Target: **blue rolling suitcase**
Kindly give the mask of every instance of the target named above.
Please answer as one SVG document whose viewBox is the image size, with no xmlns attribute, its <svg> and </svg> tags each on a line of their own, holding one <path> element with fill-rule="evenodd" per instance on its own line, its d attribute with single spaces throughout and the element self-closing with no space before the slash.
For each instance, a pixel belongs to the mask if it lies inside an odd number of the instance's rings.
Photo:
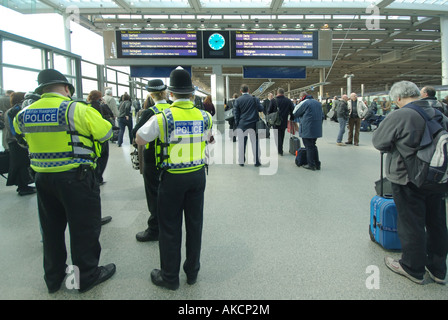
<svg viewBox="0 0 448 320">
<path fill-rule="evenodd" d="M 387 250 L 401 250 L 401 244 L 397 232 L 397 212 L 395 203 L 391 195 L 383 195 L 383 152 L 381 155 L 381 175 L 380 184 L 381 182 L 380 194 L 373 197 L 370 203 L 370 218 L 369 233 L 371 240 L 377 243 Z"/>
</svg>

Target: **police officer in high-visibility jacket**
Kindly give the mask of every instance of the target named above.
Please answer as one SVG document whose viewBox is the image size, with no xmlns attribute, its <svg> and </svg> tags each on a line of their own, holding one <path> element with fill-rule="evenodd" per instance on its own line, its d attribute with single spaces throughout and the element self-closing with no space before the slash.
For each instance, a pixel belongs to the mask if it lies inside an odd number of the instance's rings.
<svg viewBox="0 0 448 320">
<path fill-rule="evenodd" d="M 154 269 L 151 273 L 151 279 L 154 284 L 168 289 L 175 290 L 179 287 L 179 275 L 181 260 L 181 246 L 183 213 L 185 217 L 186 239 L 186 257 L 182 267 L 187 277 L 187 283 L 192 285 L 196 282 L 200 264 L 200 257 L 202 236 L 204 194 L 206 181 L 205 172 L 205 147 L 211 136 L 212 118 L 208 112 L 197 109 L 191 100 L 195 91 L 189 73 L 181 68 L 172 71 L 170 75 L 170 84 L 167 88 L 174 100 L 172 106 L 153 117 L 137 131 L 136 142 L 141 145 L 159 138 L 161 151 L 160 160 L 161 171 L 158 198 L 159 232 L 160 269 Z"/>
<path fill-rule="evenodd" d="M 35 173 L 39 216 L 42 229 L 44 258 L 44 278 L 49 292 L 53 293 L 59 290 L 67 273 L 75 276 L 70 287 L 83 292 L 108 279 L 115 273 L 115 265 L 98 266 L 101 249 L 99 239 L 101 228 L 101 203 L 99 187 L 94 175 L 96 159 L 100 154 L 100 143 L 110 139 L 112 132 L 111 124 L 107 121 L 93 108 L 84 103 L 70 100 L 75 88 L 64 75 L 53 69 L 45 69 L 38 74 L 38 86 L 35 91 L 41 98 L 20 112 L 14 119 L 14 127 L 17 133 L 23 136 L 29 146 L 30 165 Z M 69 224 L 72 267 L 68 267 L 66 263 L 67 255 L 65 241 L 65 232 L 67 223 Z"/>
<path fill-rule="evenodd" d="M 157 213 L 157 206 L 159 179 L 159 168 L 156 163 L 156 146 L 158 145 L 156 140 L 148 143 L 144 146 L 143 157 L 143 168 L 142 172 L 144 180 L 145 192 L 147 202 L 147 206 L 150 213 L 150 216 L 147 222 L 148 226 L 147 229 L 136 234 L 136 239 L 141 242 L 152 241 L 158 241 L 159 229 Z M 134 139 L 138 130 L 150 119 L 155 115 L 170 107 L 170 105 L 166 100 L 166 91 L 167 87 L 161 79 L 153 79 L 149 81 L 146 88 L 154 102 L 156 104 L 146 109 L 141 113 L 139 121 L 133 129 L 133 133 Z"/>
</svg>

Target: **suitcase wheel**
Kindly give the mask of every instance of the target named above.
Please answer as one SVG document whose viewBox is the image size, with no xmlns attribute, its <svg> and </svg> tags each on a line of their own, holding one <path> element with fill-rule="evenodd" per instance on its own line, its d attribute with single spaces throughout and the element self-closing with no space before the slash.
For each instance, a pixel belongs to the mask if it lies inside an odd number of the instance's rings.
<svg viewBox="0 0 448 320">
<path fill-rule="evenodd" d="M 375 238 L 371 230 L 371 226 L 369 223 L 369 234 L 371 241 L 376 242 L 375 239 Z"/>
</svg>

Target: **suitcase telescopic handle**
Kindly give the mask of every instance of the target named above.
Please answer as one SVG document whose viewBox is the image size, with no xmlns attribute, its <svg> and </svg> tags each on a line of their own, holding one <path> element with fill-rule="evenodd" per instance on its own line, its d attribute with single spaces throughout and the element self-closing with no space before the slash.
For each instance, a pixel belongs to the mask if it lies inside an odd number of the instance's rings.
<svg viewBox="0 0 448 320">
<path fill-rule="evenodd" d="M 381 154 L 381 163 L 380 168 L 381 166 L 380 177 L 380 194 L 382 198 L 384 196 L 383 187 L 384 182 L 383 179 L 383 174 L 384 158 L 384 153 L 386 153 L 382 151 Z"/>
</svg>

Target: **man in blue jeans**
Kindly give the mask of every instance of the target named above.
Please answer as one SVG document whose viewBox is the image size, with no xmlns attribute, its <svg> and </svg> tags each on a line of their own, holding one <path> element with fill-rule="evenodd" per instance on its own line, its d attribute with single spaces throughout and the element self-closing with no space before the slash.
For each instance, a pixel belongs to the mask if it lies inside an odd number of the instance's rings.
<svg viewBox="0 0 448 320">
<path fill-rule="evenodd" d="M 337 145 L 340 146 L 346 146 L 346 144 L 342 142 L 342 140 L 349 117 L 349 112 L 347 102 L 349 99 L 347 95 L 343 95 L 338 103 L 336 110 L 338 122 L 339 124 L 339 132 L 337 138 Z"/>
</svg>

